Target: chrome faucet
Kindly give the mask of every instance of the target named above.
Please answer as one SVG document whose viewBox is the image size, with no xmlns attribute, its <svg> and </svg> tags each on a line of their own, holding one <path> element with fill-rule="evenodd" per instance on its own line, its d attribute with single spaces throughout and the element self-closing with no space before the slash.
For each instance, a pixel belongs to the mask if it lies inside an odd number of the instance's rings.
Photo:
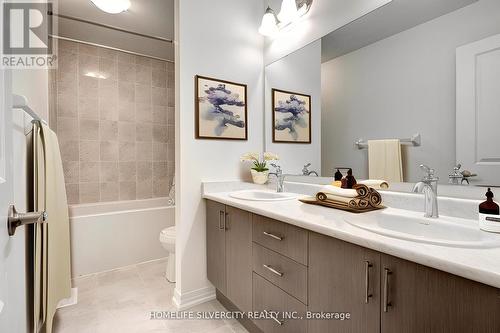
<svg viewBox="0 0 500 333">
<path fill-rule="evenodd" d="M 317 177 L 319 176 L 317 172 L 313 170 L 314 171 L 309 171 L 309 169 L 308 169 L 311 165 L 311 163 L 306 163 L 308 164 L 305 164 L 302 170 L 303 177 L 304 176 L 311 176 L 313 174 Z"/>
<path fill-rule="evenodd" d="M 282 168 L 274 163 L 271 163 L 271 167 L 272 165 L 275 169 L 275 172 L 272 172 L 268 174 L 276 176 L 277 180 L 276 185 L 276 191 L 279 193 L 284 192 L 284 180 L 286 176 L 287 175 L 283 174 Z"/>
<path fill-rule="evenodd" d="M 435 170 L 425 165 L 420 165 L 420 167 L 426 174 L 421 181 L 416 184 L 413 189 L 413 192 L 418 193 L 423 193 L 425 197 L 425 218 L 438 218 L 439 216 L 438 210 L 437 191 L 437 187 L 439 178 L 434 174 Z"/>
</svg>

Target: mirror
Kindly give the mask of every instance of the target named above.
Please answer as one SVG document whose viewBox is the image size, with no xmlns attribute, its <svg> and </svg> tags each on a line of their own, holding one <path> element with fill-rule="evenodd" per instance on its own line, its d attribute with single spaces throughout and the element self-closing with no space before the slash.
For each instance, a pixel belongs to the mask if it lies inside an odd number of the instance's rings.
<svg viewBox="0 0 500 333">
<path fill-rule="evenodd" d="M 388 179 L 394 184 L 419 182 L 424 174 L 419 165 L 424 164 L 434 169 L 442 184 L 500 186 L 500 147 L 496 143 L 500 141 L 500 95 L 497 88 L 500 82 L 500 4 L 493 0 L 429 0 L 423 1 L 395 0 L 390 3 L 267 66 L 265 70 L 266 89 L 265 96 L 265 136 L 266 150 L 280 155 L 283 169 L 290 174 L 302 174 L 304 164 L 310 164 L 307 170 L 316 172 L 325 179 L 302 178 L 302 181 L 325 183 L 332 179 L 337 167 L 351 167 L 357 179 L 379 178 Z M 401 184 L 390 188 L 407 192 L 412 186 Z M 309 131 L 310 143 L 296 138 Z M 277 97 L 276 90 L 286 92 Z M 288 139 L 284 143 L 276 137 Z"/>
</svg>

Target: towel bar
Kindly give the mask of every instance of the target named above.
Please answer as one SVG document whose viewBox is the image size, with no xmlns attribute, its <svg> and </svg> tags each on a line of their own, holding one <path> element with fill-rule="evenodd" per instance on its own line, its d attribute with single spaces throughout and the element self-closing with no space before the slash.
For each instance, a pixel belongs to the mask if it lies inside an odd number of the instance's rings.
<svg viewBox="0 0 500 333">
<path fill-rule="evenodd" d="M 411 138 L 406 138 L 400 139 L 400 143 L 403 145 L 410 145 L 415 147 L 420 146 L 421 146 L 421 136 L 419 133 L 415 133 Z M 362 149 L 367 149 L 368 147 L 368 142 L 363 140 L 364 139 L 357 139 L 354 144 L 357 148 L 361 150 Z"/>
<path fill-rule="evenodd" d="M 14 205 L 9 206 L 8 219 L 8 230 L 9 236 L 14 236 L 16 228 L 23 225 L 39 223 L 45 223 L 47 219 L 47 215 L 46 211 L 40 212 L 18 213 Z"/>
</svg>

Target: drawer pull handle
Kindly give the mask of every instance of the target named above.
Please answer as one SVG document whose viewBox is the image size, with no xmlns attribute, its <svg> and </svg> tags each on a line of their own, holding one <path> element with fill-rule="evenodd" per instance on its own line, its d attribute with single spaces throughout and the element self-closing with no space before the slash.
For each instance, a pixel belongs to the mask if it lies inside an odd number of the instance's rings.
<svg viewBox="0 0 500 333">
<path fill-rule="evenodd" d="M 369 274 L 370 268 L 374 266 L 368 261 L 365 261 L 365 303 L 368 304 L 369 302 L 369 298 L 373 296 L 369 291 L 370 287 Z"/>
<path fill-rule="evenodd" d="M 263 234 L 274 239 L 279 240 L 277 241 L 282 241 L 283 239 L 283 238 L 268 232 L 264 231 Z"/>
<path fill-rule="evenodd" d="M 285 323 L 282 321 L 281 321 L 277 318 L 273 316 L 270 317 L 280 326 L 281 326 Z"/>
<path fill-rule="evenodd" d="M 219 229 L 221 230 L 225 230 L 226 228 L 226 215 L 225 211 L 221 210 L 219 212 Z"/>
<path fill-rule="evenodd" d="M 389 290 L 389 276 L 393 274 L 392 273 L 388 268 L 384 268 L 384 285 L 383 294 L 384 292 L 383 299 L 383 310 L 384 312 L 388 312 L 388 307 L 392 306 L 392 304 L 389 300 L 389 294 L 388 296 Z"/>
<path fill-rule="evenodd" d="M 284 273 L 278 271 L 271 266 L 264 264 L 263 263 L 263 267 L 267 269 L 273 273 L 278 276 L 283 277 Z"/>
</svg>

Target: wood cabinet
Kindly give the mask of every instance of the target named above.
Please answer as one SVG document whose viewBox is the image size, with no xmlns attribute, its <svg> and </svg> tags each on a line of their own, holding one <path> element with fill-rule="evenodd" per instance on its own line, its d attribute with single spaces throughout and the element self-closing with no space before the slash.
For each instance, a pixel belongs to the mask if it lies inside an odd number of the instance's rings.
<svg viewBox="0 0 500 333">
<path fill-rule="evenodd" d="M 236 305 L 241 311 L 252 311 L 252 230 L 251 213 L 211 201 L 207 201 L 207 229 L 206 233 L 207 241 L 207 276 L 209 280 L 216 288 Z"/>
<path fill-rule="evenodd" d="M 491 332 L 500 332 L 500 293 L 498 289 L 444 272 L 388 255 L 382 255 L 382 283 L 381 287 L 383 295 L 381 306 L 381 332 L 393 333 L 406 332 L 410 333 L 431 332 L 447 333 L 464 332 L 484 333 Z"/>
<path fill-rule="evenodd" d="M 335 332 L 368 333 L 372 332 L 393 333 L 458 333 L 462 332 L 487 333 L 500 332 L 500 289 L 489 286 L 434 269 L 284 223 L 211 201 L 207 201 L 207 273 L 209 279 L 228 302 L 243 311 L 291 311 L 302 314 L 306 310 L 312 314 L 349 313 L 349 320 L 329 319 L 292 320 L 281 317 L 276 320 L 255 321 L 249 325 L 242 322 L 250 332 L 271 332 L 324 333 Z"/>
<path fill-rule="evenodd" d="M 308 311 L 314 313 L 329 312 L 327 313 L 341 312 L 350 313 L 350 320 L 308 320 L 308 333 L 346 332 L 359 333 L 380 332 L 380 284 L 379 280 L 380 268 L 380 253 L 329 237 L 311 232 L 309 236 L 309 274 L 308 278 L 309 298 Z"/>
</svg>

